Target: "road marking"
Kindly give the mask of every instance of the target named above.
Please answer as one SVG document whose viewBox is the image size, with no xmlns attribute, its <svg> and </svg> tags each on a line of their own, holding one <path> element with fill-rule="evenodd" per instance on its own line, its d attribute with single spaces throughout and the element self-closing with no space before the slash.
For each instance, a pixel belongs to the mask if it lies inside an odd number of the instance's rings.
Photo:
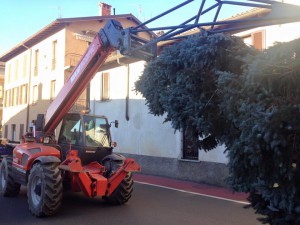
<svg viewBox="0 0 300 225">
<path fill-rule="evenodd" d="M 195 192 L 183 190 L 169 187 L 160 185 L 153 184 L 145 182 L 135 181 L 134 182 L 136 183 L 148 185 L 158 187 L 167 189 L 172 190 L 178 191 L 180 192 L 192 194 L 202 196 L 216 199 L 228 201 L 241 204 L 248 205 L 251 203 L 244 201 L 240 201 L 227 198 L 220 197 L 211 195 L 203 194 Z"/>
</svg>

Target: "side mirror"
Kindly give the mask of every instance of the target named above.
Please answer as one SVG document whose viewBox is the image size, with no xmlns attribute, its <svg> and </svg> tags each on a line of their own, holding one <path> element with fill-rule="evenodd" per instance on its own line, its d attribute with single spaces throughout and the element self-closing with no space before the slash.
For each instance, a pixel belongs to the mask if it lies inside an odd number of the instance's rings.
<svg viewBox="0 0 300 225">
<path fill-rule="evenodd" d="M 117 142 L 112 141 L 110 144 L 110 146 L 114 148 L 117 147 Z"/>
<path fill-rule="evenodd" d="M 119 124 L 118 120 L 116 120 L 114 121 L 109 124 L 109 127 L 111 127 L 111 124 L 114 123 L 115 124 L 115 128 L 118 128 Z"/>
</svg>

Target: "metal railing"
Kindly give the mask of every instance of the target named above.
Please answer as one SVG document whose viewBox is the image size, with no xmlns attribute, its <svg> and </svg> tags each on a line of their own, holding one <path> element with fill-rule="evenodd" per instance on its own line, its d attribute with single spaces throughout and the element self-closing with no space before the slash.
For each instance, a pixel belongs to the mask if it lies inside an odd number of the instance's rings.
<svg viewBox="0 0 300 225">
<path fill-rule="evenodd" d="M 69 53 L 65 55 L 65 67 L 72 68 L 76 66 L 79 62 L 82 57 L 82 55 L 80 54 L 73 53 Z"/>
<path fill-rule="evenodd" d="M 85 99 L 78 99 L 74 104 L 70 110 L 70 112 L 81 112 L 81 111 L 86 109 L 88 104 L 87 105 L 87 100 Z"/>
</svg>

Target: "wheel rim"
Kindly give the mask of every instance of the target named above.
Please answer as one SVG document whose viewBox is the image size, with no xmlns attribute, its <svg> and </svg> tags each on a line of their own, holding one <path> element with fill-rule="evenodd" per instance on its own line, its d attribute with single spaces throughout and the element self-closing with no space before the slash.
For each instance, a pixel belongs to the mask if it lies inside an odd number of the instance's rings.
<svg viewBox="0 0 300 225">
<path fill-rule="evenodd" d="M 6 183 L 6 172 L 4 168 L 2 166 L 0 171 L 1 181 L 1 185 L 2 191 L 5 187 Z"/>
<path fill-rule="evenodd" d="M 42 196 L 41 192 L 42 192 L 41 190 L 42 186 L 42 182 L 40 178 L 40 177 L 35 176 L 37 177 L 34 177 L 34 178 L 31 183 L 31 195 L 32 203 L 36 206 L 41 202 Z"/>
</svg>

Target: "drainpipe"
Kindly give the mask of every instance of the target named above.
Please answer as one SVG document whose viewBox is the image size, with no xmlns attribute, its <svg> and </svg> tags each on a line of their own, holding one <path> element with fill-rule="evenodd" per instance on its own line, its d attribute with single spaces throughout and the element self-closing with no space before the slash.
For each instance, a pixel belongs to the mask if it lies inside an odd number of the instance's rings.
<svg viewBox="0 0 300 225">
<path fill-rule="evenodd" d="M 88 111 L 92 110 L 90 108 L 90 83 L 89 83 L 86 89 L 86 110 L 90 110 Z"/>
<path fill-rule="evenodd" d="M 30 105 L 29 103 L 30 99 L 30 91 L 31 81 L 32 61 L 32 49 L 24 44 L 21 45 L 23 46 L 28 50 L 30 50 L 29 65 L 29 77 L 27 91 L 27 107 L 26 124 L 26 132 L 30 131 L 29 130 L 29 121 Z"/>
<path fill-rule="evenodd" d="M 130 73 L 130 69 L 129 64 L 125 64 L 120 62 L 118 55 L 120 54 L 118 50 L 117 53 L 117 63 L 122 66 L 126 66 L 127 70 L 127 75 L 126 86 L 126 90 L 125 107 L 125 117 L 128 122 L 129 120 L 129 83 Z"/>
<path fill-rule="evenodd" d="M 90 81 L 86 88 L 86 101 L 85 106 L 86 104 L 86 110 L 88 110 L 89 114 L 91 110 L 90 107 Z M 88 48 L 90 46 L 91 42 L 88 42 Z"/>
<path fill-rule="evenodd" d="M 126 89 L 126 93 L 125 108 L 125 117 L 128 122 L 129 120 L 129 85 L 130 71 L 130 67 L 128 63 L 127 65 L 127 74 Z"/>
</svg>

